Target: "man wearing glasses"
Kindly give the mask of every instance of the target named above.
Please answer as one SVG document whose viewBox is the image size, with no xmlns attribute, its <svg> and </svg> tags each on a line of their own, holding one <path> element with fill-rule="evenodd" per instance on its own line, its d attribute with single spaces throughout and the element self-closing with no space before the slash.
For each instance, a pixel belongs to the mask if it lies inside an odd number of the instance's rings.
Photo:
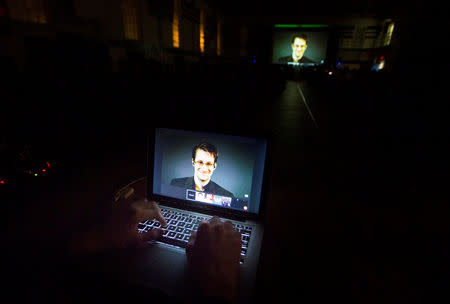
<svg viewBox="0 0 450 304">
<path fill-rule="evenodd" d="M 194 177 L 176 178 L 171 181 L 171 185 L 184 188 L 213 194 L 228 197 L 234 197 L 234 195 L 211 180 L 212 175 L 217 166 L 218 152 L 215 146 L 207 142 L 203 142 L 193 147 L 192 154 L 192 164 L 194 168 Z"/>
<path fill-rule="evenodd" d="M 314 63 L 313 61 L 308 58 L 304 56 L 304 54 L 308 46 L 308 39 L 306 35 L 302 34 L 297 34 L 299 35 L 294 35 L 290 43 L 291 48 L 292 50 L 292 54 L 288 56 L 279 58 L 279 59 L 278 63 L 285 64 L 310 64 Z"/>
</svg>

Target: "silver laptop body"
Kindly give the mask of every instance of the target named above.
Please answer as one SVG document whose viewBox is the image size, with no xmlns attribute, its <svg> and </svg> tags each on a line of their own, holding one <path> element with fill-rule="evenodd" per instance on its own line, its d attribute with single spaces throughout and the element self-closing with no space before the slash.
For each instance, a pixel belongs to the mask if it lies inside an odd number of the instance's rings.
<svg viewBox="0 0 450 304">
<path fill-rule="evenodd" d="M 263 222 L 264 199 L 267 186 L 267 174 L 268 140 L 262 136 L 240 136 L 209 132 L 155 128 L 148 141 L 148 154 L 147 199 L 158 203 L 169 225 L 165 228 L 166 234 L 161 240 L 151 243 L 149 248 L 138 252 L 131 263 L 127 262 L 122 270 L 122 276 L 126 275 L 128 280 L 164 291 L 168 295 L 184 297 L 189 294 L 193 283 L 190 278 L 185 249 L 181 244 L 189 239 L 189 230 L 196 230 L 195 224 L 201 220 L 217 216 L 223 220 L 230 220 L 243 236 L 243 246 L 241 254 L 240 288 L 239 293 L 241 302 L 251 300 L 254 294 L 256 276 L 264 231 Z M 193 155 L 193 148 L 204 143 L 211 144 L 218 150 L 218 156 L 216 166 L 204 159 L 201 167 L 206 173 L 208 166 L 214 169 L 210 177 L 211 187 L 205 186 L 204 191 L 196 191 L 191 178 L 196 176 L 197 167 Z M 156 228 L 160 228 L 160 224 L 155 221 L 146 221 L 139 224 L 140 231 Z M 179 227 L 182 218 L 190 222 Z"/>
</svg>

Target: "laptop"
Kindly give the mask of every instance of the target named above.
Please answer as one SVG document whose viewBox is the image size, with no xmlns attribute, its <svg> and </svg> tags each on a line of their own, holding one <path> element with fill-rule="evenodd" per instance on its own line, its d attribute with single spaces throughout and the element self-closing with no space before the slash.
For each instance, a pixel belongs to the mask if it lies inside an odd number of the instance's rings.
<svg viewBox="0 0 450 304">
<path fill-rule="evenodd" d="M 170 295 L 180 296 L 184 294 L 189 287 L 187 274 L 188 268 L 185 248 L 192 231 L 196 230 L 201 220 L 217 216 L 223 221 L 229 220 L 242 235 L 240 283 L 240 299 L 250 298 L 253 294 L 264 229 L 263 224 L 264 199 L 267 186 L 267 167 L 268 139 L 263 136 L 239 136 L 232 134 L 162 128 L 156 128 L 148 140 L 148 162 L 147 199 L 158 203 L 169 226 L 164 227 L 165 235 L 151 245 L 151 254 L 146 255 L 146 265 L 152 269 L 152 273 L 158 274 L 147 278 L 149 285 L 161 289 Z M 139 232 L 161 227 L 157 221 L 144 221 L 139 224 Z"/>
</svg>

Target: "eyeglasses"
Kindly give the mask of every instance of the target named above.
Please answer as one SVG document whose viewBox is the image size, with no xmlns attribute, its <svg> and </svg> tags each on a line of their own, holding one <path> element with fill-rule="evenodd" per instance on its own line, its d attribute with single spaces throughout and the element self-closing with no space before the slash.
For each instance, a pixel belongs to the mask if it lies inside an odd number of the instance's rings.
<svg viewBox="0 0 450 304">
<path fill-rule="evenodd" d="M 201 167 L 204 165 L 206 165 L 206 167 L 210 168 L 215 164 L 210 162 L 204 163 L 204 162 L 200 160 L 201 161 L 195 161 L 196 164 Z"/>
</svg>

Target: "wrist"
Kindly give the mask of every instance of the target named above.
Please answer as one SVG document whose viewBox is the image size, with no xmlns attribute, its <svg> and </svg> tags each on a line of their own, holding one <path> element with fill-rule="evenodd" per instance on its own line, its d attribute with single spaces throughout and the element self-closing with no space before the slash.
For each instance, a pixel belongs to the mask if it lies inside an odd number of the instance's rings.
<svg viewBox="0 0 450 304">
<path fill-rule="evenodd" d="M 194 278 L 193 283 L 195 284 L 195 288 L 200 295 L 207 298 L 215 298 L 222 299 L 228 303 L 232 303 L 236 302 L 238 290 L 238 275 L 234 276 L 227 274 L 221 272 L 216 270 L 217 271 L 210 271 L 194 272 Z"/>
</svg>

